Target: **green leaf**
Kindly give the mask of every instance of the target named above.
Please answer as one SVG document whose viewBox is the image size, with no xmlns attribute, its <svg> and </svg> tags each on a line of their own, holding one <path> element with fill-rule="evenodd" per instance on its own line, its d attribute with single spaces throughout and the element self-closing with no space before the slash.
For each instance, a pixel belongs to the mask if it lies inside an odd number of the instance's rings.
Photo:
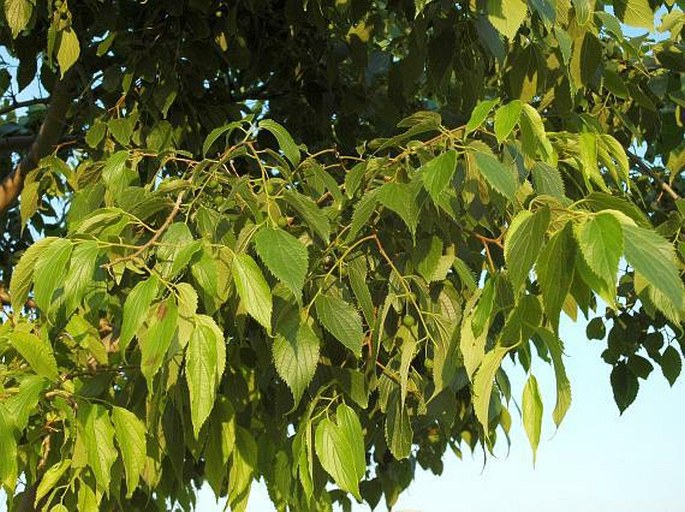
<svg viewBox="0 0 685 512">
<path fill-rule="evenodd" d="M 33 10 L 33 3 L 28 0 L 5 0 L 4 5 L 5 16 L 12 33 L 12 37 L 16 39 L 20 32 L 24 30 L 30 21 Z"/>
<path fill-rule="evenodd" d="M 562 356 L 563 352 L 563 345 L 560 339 L 556 335 L 545 329 L 538 329 L 538 333 L 545 343 L 549 351 L 553 364 L 556 382 L 556 401 L 555 408 L 553 412 L 553 419 L 557 427 L 561 424 L 571 404 L 572 398 L 570 381 L 567 376 Z"/>
<path fill-rule="evenodd" d="M 564 183 L 558 168 L 549 165 L 543 162 L 536 162 L 532 169 L 532 175 L 536 191 L 540 195 L 548 195 L 559 198 L 563 198 L 565 195 L 565 188 Z"/>
<path fill-rule="evenodd" d="M 27 426 L 31 415 L 36 413 L 38 404 L 43 392 L 49 384 L 45 378 L 37 375 L 33 376 L 30 375 L 23 378 L 20 383 L 18 392 L 12 396 L 4 399 L 4 405 L 14 420 L 14 425 L 18 431 L 23 431 Z"/>
<path fill-rule="evenodd" d="M 74 248 L 71 257 L 68 271 L 64 280 L 64 289 L 66 305 L 66 316 L 68 317 L 76 309 L 87 292 L 89 288 L 93 286 L 94 278 L 98 256 L 100 251 L 96 241 L 80 241 Z"/>
<path fill-rule="evenodd" d="M 403 406 L 396 392 L 392 395 L 391 403 L 388 407 L 387 414 L 385 421 L 385 438 L 389 449 L 395 459 L 400 460 L 408 458 L 411 453 L 413 434 L 409 413 L 407 408 Z"/>
<path fill-rule="evenodd" d="M 388 183 L 382 186 L 376 196 L 381 204 L 395 213 L 403 220 L 413 236 L 415 235 L 418 221 L 420 207 L 418 203 L 418 191 L 417 184 L 393 183 Z"/>
<path fill-rule="evenodd" d="M 123 319 L 120 334 L 120 341 L 121 352 L 124 353 L 129 343 L 135 334 L 142 325 L 152 302 L 158 293 L 159 283 L 158 277 L 153 273 L 148 279 L 138 282 L 129 294 L 123 308 Z"/>
<path fill-rule="evenodd" d="M 434 202 L 437 203 L 441 194 L 450 183 L 455 172 L 457 161 L 457 154 L 455 150 L 450 150 L 425 163 L 421 169 L 423 176 L 423 186 L 430 195 Z"/>
<path fill-rule="evenodd" d="M 33 278 L 36 261 L 50 246 L 59 239 L 55 237 L 47 237 L 36 242 L 27 249 L 13 270 L 9 291 L 11 296 L 11 305 L 15 315 L 19 313 L 28 299 L 29 292 Z"/>
<path fill-rule="evenodd" d="M 57 59 L 60 69 L 61 78 L 63 78 L 67 71 L 75 64 L 79 57 L 80 53 L 80 46 L 78 38 L 75 32 L 70 27 L 62 31 L 57 55 Z"/>
<path fill-rule="evenodd" d="M 377 203 L 378 188 L 374 190 L 366 194 L 355 204 L 349 231 L 345 239 L 349 241 L 353 240 L 356 236 L 364 227 L 368 227 L 368 222 L 376 207 Z"/>
<path fill-rule="evenodd" d="M 12 419 L 4 405 L 0 402 L 0 484 L 11 494 L 14 490 L 17 482 L 18 474 L 18 469 L 17 464 L 18 460 L 17 453 L 17 443 L 14 434 L 14 425 Z"/>
<path fill-rule="evenodd" d="M 363 340 L 363 333 L 361 319 L 357 309 L 343 300 L 334 296 L 319 295 L 315 301 L 315 308 L 317 317 L 322 326 L 346 347 L 356 356 L 360 357 Z"/>
<path fill-rule="evenodd" d="M 682 311 L 685 306 L 685 291 L 676 266 L 676 258 L 673 246 L 652 230 L 625 223 L 621 225 L 623 232 L 623 241 L 625 249 L 625 257 L 629 264 L 646 279 L 652 287 L 662 293 L 677 311 Z"/>
<path fill-rule="evenodd" d="M 438 267 L 443 251 L 443 242 L 439 237 L 435 236 L 430 237 L 418 241 L 412 255 L 412 259 L 419 274 L 428 282 L 432 281 Z"/>
<path fill-rule="evenodd" d="M 494 106 L 498 104 L 499 99 L 495 99 L 487 100 L 479 102 L 473 110 L 465 128 L 465 134 L 467 135 L 480 127 L 483 123 Z"/>
<path fill-rule="evenodd" d="M 300 161 L 300 150 L 286 129 L 278 123 L 270 119 L 266 119 L 259 122 L 259 127 L 267 130 L 273 134 L 277 141 L 281 150 L 288 160 L 296 167 Z"/>
<path fill-rule="evenodd" d="M 629 174 L 630 168 L 629 161 L 625 150 L 622 144 L 612 136 L 608 134 L 600 134 L 599 139 L 600 143 L 605 146 L 608 151 L 610 156 L 615 160 L 618 172 L 618 178 L 624 182 L 629 184 L 630 180 Z"/>
<path fill-rule="evenodd" d="M 86 133 L 85 140 L 89 147 L 96 148 L 100 143 L 103 139 L 106 133 L 107 128 L 107 124 L 101 121 L 97 120 L 90 127 Z"/>
<path fill-rule="evenodd" d="M 315 437 L 315 448 L 317 456 L 324 470 L 329 473 L 337 485 L 344 491 L 351 493 L 357 500 L 361 501 L 359 482 L 363 477 L 366 471 L 365 446 L 361 425 L 357 416 L 351 408 L 344 404 L 340 404 L 336 411 L 336 424 L 327 417 L 320 421 L 316 428 Z"/>
<path fill-rule="evenodd" d="M 116 406 L 112 408 L 112 419 L 125 471 L 127 492 L 125 497 L 130 498 L 137 487 L 140 475 L 142 475 L 145 467 L 146 457 L 146 429 L 144 423 L 132 412 L 126 409 Z"/>
<path fill-rule="evenodd" d="M 139 343 L 141 351 L 141 371 L 147 382 L 149 392 L 153 392 L 153 379 L 164 363 L 168 351 L 178 327 L 178 309 L 174 298 L 170 297 L 156 305 L 147 312 L 147 329 L 139 337 Z"/>
<path fill-rule="evenodd" d="M 201 244 L 193 239 L 192 233 L 186 224 L 182 222 L 176 222 L 171 225 L 160 238 L 159 245 L 156 251 L 156 264 L 155 268 L 163 278 L 170 279 L 179 274 L 190 262 L 192 258 L 201 248 Z"/>
<path fill-rule="evenodd" d="M 44 342 L 41 338 L 31 333 L 19 331 L 15 331 L 8 336 L 9 341 L 14 348 L 29 364 L 34 372 L 38 375 L 46 378 L 53 382 L 57 381 L 59 376 L 58 372 L 57 363 L 52 348 L 48 342 Z"/>
<path fill-rule="evenodd" d="M 375 319 L 374 306 L 367 282 L 367 265 L 365 256 L 359 255 L 349 261 L 347 266 L 349 279 L 352 290 L 368 325 L 373 325 Z"/>
<path fill-rule="evenodd" d="M 92 470 L 99 490 L 109 492 L 112 466 L 119 456 L 114 445 L 115 431 L 106 408 L 100 405 L 81 402 L 79 412 L 82 429 L 79 433 L 85 444 L 87 455 L 88 464 Z"/>
<path fill-rule="evenodd" d="M 517 178 L 510 168 L 507 167 L 491 154 L 477 151 L 474 155 L 474 159 L 477 169 L 480 174 L 493 189 L 511 201 L 515 201 L 516 192 L 518 188 Z"/>
<path fill-rule="evenodd" d="M 509 276 L 515 292 L 519 291 L 524 285 L 533 266 L 537 259 L 543 244 L 546 231 L 550 221 L 550 211 L 546 208 L 542 208 L 533 213 L 526 210 L 520 211 L 512 221 L 506 235 L 504 247 L 504 254 Z"/>
<path fill-rule="evenodd" d="M 473 401 L 474 411 L 478 420 L 482 426 L 487 435 L 489 431 L 489 413 L 490 403 L 495 376 L 505 355 L 513 347 L 497 346 L 490 351 L 486 353 L 481 364 L 476 373 L 473 382 Z"/>
<path fill-rule="evenodd" d="M 478 309 L 473 307 L 478 299 L 483 297 L 479 290 L 478 292 L 474 293 L 465 306 L 464 311 L 469 313 L 465 315 L 461 325 L 460 350 L 463 358 L 463 362 L 468 378 L 472 380 L 475 373 L 482 362 L 485 355 L 485 347 L 487 340 L 487 333 L 486 324 L 482 325 L 478 336 L 475 331 L 473 320 L 477 313 Z M 495 292 L 493 284 L 486 284 L 483 293 Z M 495 283 L 493 279 L 490 279 L 487 283 Z"/>
<path fill-rule="evenodd" d="M 53 295 L 58 285 L 63 283 L 67 270 L 73 246 L 71 241 L 67 239 L 58 239 L 45 248 L 37 259 L 35 264 L 34 275 L 34 292 L 36 304 L 42 311 L 47 312 L 51 304 Z"/>
<path fill-rule="evenodd" d="M 599 170 L 598 163 L 598 143 L 597 134 L 586 132 L 578 135 L 578 145 L 579 157 L 582 167 L 583 173 L 586 179 L 591 181 L 598 185 L 602 189 L 606 190 L 606 185 L 604 179 Z"/>
<path fill-rule="evenodd" d="M 621 414 L 625 411 L 630 404 L 635 400 L 639 389 L 639 385 L 637 377 L 632 371 L 630 371 L 624 362 L 620 362 L 613 367 L 610 378 L 615 400 Z"/>
<path fill-rule="evenodd" d="M 234 409 L 227 397 L 223 395 L 219 395 L 210 421 L 208 434 L 204 452 L 206 479 L 214 491 L 216 496 L 221 496 L 221 487 L 227 475 L 227 464 L 236 444 L 236 414 Z"/>
<path fill-rule="evenodd" d="M 229 136 L 237 127 L 241 126 L 245 122 L 242 120 L 232 122 L 214 129 L 208 134 L 203 143 L 202 154 L 206 157 L 213 144 L 223 135 Z"/>
<path fill-rule="evenodd" d="M 531 374 L 528 379 L 524 388 L 522 402 L 523 424 L 533 452 L 533 459 L 535 464 L 536 454 L 540 439 L 542 425 L 543 405 L 539 391 L 536 378 Z"/>
<path fill-rule="evenodd" d="M 107 125 L 110 132 L 118 144 L 124 147 L 128 145 L 134 128 L 133 124 L 134 120 L 130 118 L 116 118 L 108 121 Z"/>
<path fill-rule="evenodd" d="M 229 478 L 230 485 L 228 495 L 228 502 L 232 511 L 239 512 L 245 512 L 247 505 L 247 500 L 249 497 L 250 487 L 257 467 L 258 459 L 258 448 L 253 436 L 247 429 L 239 427 L 236 431 L 236 443 L 233 455 Z"/>
<path fill-rule="evenodd" d="M 285 190 L 284 197 L 289 204 L 301 215 L 303 219 L 309 226 L 324 242 L 329 243 L 330 233 L 330 222 L 326 216 L 312 199 L 293 190 Z"/>
<path fill-rule="evenodd" d="M 572 233 L 571 224 L 567 222 L 562 229 L 552 236 L 540 253 L 536 266 L 536 272 L 541 290 L 546 315 L 552 324 L 555 332 L 558 331 L 560 314 L 573 280 L 575 256 L 575 244 Z"/>
<path fill-rule="evenodd" d="M 502 106 L 496 111 L 494 119 L 494 131 L 497 139 L 500 144 L 507 138 L 519 121 L 523 106 L 522 100 L 514 100 Z"/>
<path fill-rule="evenodd" d="M 578 25 L 582 26 L 586 25 L 591 18 L 595 5 L 595 0 L 573 0 L 573 5 L 575 10 L 576 18 Z"/>
<path fill-rule="evenodd" d="M 526 3 L 521 0 L 487 0 L 487 9 L 488 19 L 495 29 L 508 39 L 513 39 L 526 17 L 528 12 Z"/>
<path fill-rule="evenodd" d="M 271 291 L 257 263 L 248 254 L 236 254 L 233 260 L 232 273 L 236 288 L 247 312 L 270 333 L 271 331 L 272 297 Z"/>
<path fill-rule="evenodd" d="M 642 28 L 650 32 L 654 32 L 654 13 L 651 8 L 648 0 L 613 0 L 614 8 L 620 20 L 627 25 L 633 27 Z"/>
<path fill-rule="evenodd" d="M 224 372 L 226 361 L 226 349 L 223 333 L 212 318 L 205 315 L 195 315 L 195 327 L 192 333 L 186 349 L 185 361 L 185 371 L 189 392 L 191 418 L 195 437 L 197 438 L 202 427 L 213 408 L 216 395 L 216 391 Z"/>
<path fill-rule="evenodd" d="M 610 293 L 615 290 L 617 277 L 619 260 L 623 250 L 624 239 L 629 237 L 623 237 L 620 224 L 612 214 L 605 212 L 601 212 L 574 226 L 574 233 L 581 253 L 590 270 L 605 283 Z"/>
<path fill-rule="evenodd" d="M 305 320 L 301 320 L 295 316 L 287 319 L 277 327 L 275 339 L 272 348 L 273 357 L 277 372 L 291 390 L 294 400 L 294 408 L 298 405 L 303 393 L 309 385 L 315 373 L 319 359 L 320 341 L 314 331 Z"/>
<path fill-rule="evenodd" d="M 34 507 L 38 505 L 44 496 L 55 488 L 64 474 L 71 466 L 71 459 L 63 459 L 50 467 L 43 475 L 37 488 L 34 503 Z"/>
<path fill-rule="evenodd" d="M 28 173 L 24 181 L 23 187 L 21 191 L 20 204 L 20 214 L 22 229 L 24 229 L 29 221 L 38 210 L 39 206 L 39 191 L 41 184 L 38 174 L 38 170 Z"/>
<path fill-rule="evenodd" d="M 284 230 L 265 227 L 258 232 L 254 238 L 256 252 L 272 274 L 292 291 L 296 298 L 300 299 L 308 268 L 308 252 L 306 247 L 296 238 Z"/>
<path fill-rule="evenodd" d="M 682 360 L 677 350 L 672 346 L 668 346 L 664 351 L 661 357 L 660 362 L 663 374 L 671 386 L 673 386 L 681 372 L 682 368 Z"/>
</svg>

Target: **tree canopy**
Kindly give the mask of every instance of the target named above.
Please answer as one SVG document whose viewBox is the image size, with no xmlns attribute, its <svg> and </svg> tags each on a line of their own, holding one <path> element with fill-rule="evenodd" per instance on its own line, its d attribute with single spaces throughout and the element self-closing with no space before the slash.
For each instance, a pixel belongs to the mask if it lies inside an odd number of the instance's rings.
<svg viewBox="0 0 685 512">
<path fill-rule="evenodd" d="M 0 93 L 0 216 L 5 234 L 0 240 L 0 481 L 12 510 L 162 510 L 193 507 L 197 487 L 205 482 L 236 511 L 245 510 L 252 481 L 262 477 L 277 510 L 328 510 L 353 499 L 391 508 L 419 466 L 440 474 L 445 457 L 507 441 L 517 402 L 534 455 L 541 437 L 543 394 L 554 396 L 553 422 L 560 425 L 572 401 L 559 316 L 586 318 L 588 338 L 602 340 L 617 406 L 623 413 L 656 366 L 672 385 L 680 373 L 685 345 L 685 176 L 685 56 L 683 3 L 657 0 L 414 0 L 77 1 L 5 0 L 0 33 Z M 533 370 L 535 359 L 553 365 L 557 389 L 539 389 Z M 514 389 L 501 366 L 506 357 L 528 377 L 523 389 Z"/>
</svg>

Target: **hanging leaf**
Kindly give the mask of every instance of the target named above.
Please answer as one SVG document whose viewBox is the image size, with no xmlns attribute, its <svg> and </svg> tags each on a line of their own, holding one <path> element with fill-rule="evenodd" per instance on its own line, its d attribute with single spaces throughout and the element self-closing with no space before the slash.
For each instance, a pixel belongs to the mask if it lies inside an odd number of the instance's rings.
<svg viewBox="0 0 685 512">
<path fill-rule="evenodd" d="M 507 167 L 491 154 L 476 151 L 473 158 L 477 169 L 480 174 L 493 189 L 511 201 L 514 201 L 518 187 L 517 179 L 511 169 Z"/>
<path fill-rule="evenodd" d="M 331 296 L 319 295 L 314 302 L 317 318 L 322 326 L 346 347 L 356 356 L 360 357 L 363 340 L 362 324 L 360 316 L 356 308 L 339 298 Z"/>
<path fill-rule="evenodd" d="M 28 299 L 29 292 L 33 278 L 36 261 L 53 243 L 59 239 L 55 237 L 47 237 L 36 242 L 27 249 L 13 271 L 9 289 L 11 297 L 11 305 L 15 314 L 19 313 Z"/>
<path fill-rule="evenodd" d="M 125 471 L 127 492 L 125 497 L 130 498 L 137 487 L 139 478 L 145 468 L 146 456 L 146 428 L 142 421 L 132 412 L 126 409 L 116 406 L 112 408 L 112 419 L 116 435 L 116 440 L 120 450 Z"/>
<path fill-rule="evenodd" d="M 18 476 L 17 459 L 17 443 L 14 434 L 14 427 L 12 419 L 5 407 L 4 404 L 0 403 L 0 485 L 11 492 L 15 489 Z"/>
<path fill-rule="evenodd" d="M 581 253 L 590 270 L 605 283 L 612 294 L 614 289 L 615 291 L 619 260 L 623 250 L 624 237 L 622 235 L 621 226 L 612 214 L 601 212 L 574 226 L 574 233 Z"/>
<path fill-rule="evenodd" d="M 423 177 L 423 186 L 430 195 L 434 202 L 437 203 L 441 194 L 450 183 L 455 172 L 457 161 L 457 153 L 453 149 L 440 155 L 424 164 L 421 169 Z"/>
<path fill-rule="evenodd" d="M 507 138 L 519 121 L 523 107 L 523 103 L 519 100 L 514 100 L 496 110 L 494 121 L 494 129 L 497 140 L 500 144 Z"/>
<path fill-rule="evenodd" d="M 293 190 L 285 190 L 283 194 L 287 202 L 301 215 L 303 219 L 309 226 L 325 243 L 329 243 L 330 233 L 330 222 L 326 216 L 312 199 Z"/>
<path fill-rule="evenodd" d="M 35 300 L 39 308 L 45 312 L 49 310 L 53 296 L 58 284 L 63 284 L 71 254 L 73 247 L 71 241 L 67 239 L 60 239 L 55 241 L 45 248 L 38 257 L 35 264 L 34 273 L 34 290 Z"/>
<path fill-rule="evenodd" d="M 147 329 L 140 336 L 139 343 L 141 351 L 141 371 L 147 382 L 149 392 L 153 392 L 153 380 L 157 372 L 161 369 L 178 328 L 178 309 L 174 297 L 169 297 L 168 299 L 157 304 L 149 310 L 147 317 Z"/>
<path fill-rule="evenodd" d="M 114 443 L 115 431 L 106 408 L 97 404 L 89 404 L 85 401 L 80 403 L 79 410 L 80 429 L 79 434 L 85 445 L 88 464 L 92 470 L 98 489 L 103 492 L 108 492 L 112 476 L 111 469 L 118 456 Z"/>
<path fill-rule="evenodd" d="M 499 103 L 499 99 L 492 99 L 490 100 L 486 100 L 479 102 L 473 110 L 465 128 L 465 134 L 467 135 L 480 127 L 494 107 Z"/>
<path fill-rule="evenodd" d="M 488 19 L 495 29 L 508 39 L 513 39 L 528 14 L 526 3 L 521 0 L 487 0 L 487 9 Z"/>
<path fill-rule="evenodd" d="M 268 228 L 262 228 L 254 237 L 256 252 L 269 270 L 275 277 L 289 288 L 298 300 L 301 296 L 308 268 L 308 249 L 297 239 L 282 229 Z"/>
<path fill-rule="evenodd" d="M 481 364 L 478 369 L 473 380 L 473 401 L 474 411 L 477 418 L 487 435 L 489 431 L 489 410 L 495 375 L 500 367 L 503 358 L 512 347 L 497 346 L 490 351 L 486 353 Z"/>
<path fill-rule="evenodd" d="M 524 285 L 533 266 L 537 259 L 544 242 L 544 238 L 550 219 L 550 211 L 546 208 L 542 208 L 533 213 L 526 210 L 520 211 L 512 221 L 506 236 L 504 248 L 504 254 L 509 276 L 515 292 L 519 291 Z"/>
<path fill-rule="evenodd" d="M 158 292 L 159 284 L 159 280 L 154 273 L 148 279 L 138 282 L 131 291 L 127 298 L 123 308 L 123 318 L 119 340 L 121 351 L 123 354 L 135 334 L 142 325 L 152 303 Z"/>
<path fill-rule="evenodd" d="M 538 333 L 545 343 L 549 351 L 553 364 L 556 381 L 556 401 L 555 408 L 553 412 L 553 419 L 557 427 L 561 424 L 571 404 L 572 399 L 570 382 L 567 376 L 562 357 L 563 351 L 563 346 L 561 341 L 557 336 L 545 329 L 538 329 Z"/>
<path fill-rule="evenodd" d="M 536 272 L 541 291 L 547 317 L 551 322 L 556 333 L 558 330 L 560 313 L 573 281 L 575 256 L 575 244 L 572 233 L 571 224 L 567 222 L 562 229 L 552 236 L 540 253 L 536 266 Z"/>
<path fill-rule="evenodd" d="M 542 425 L 543 405 L 539 391 L 536 378 L 531 374 L 528 379 L 524 388 L 522 400 L 523 424 L 533 452 L 533 460 L 535 464 L 536 454 L 540 439 Z"/>
<path fill-rule="evenodd" d="M 281 150 L 288 160 L 296 167 L 300 161 L 300 150 L 286 129 L 278 123 L 270 119 L 260 120 L 259 127 L 265 129 L 273 134 L 277 141 Z"/>
<path fill-rule="evenodd" d="M 60 69 L 60 75 L 62 79 L 67 71 L 75 64 L 79 57 L 80 53 L 80 46 L 78 38 L 75 32 L 70 27 L 62 31 L 57 55 L 57 59 Z"/>
<path fill-rule="evenodd" d="M 613 4 L 615 11 L 622 22 L 629 26 L 646 29 L 649 32 L 654 32 L 654 13 L 651 8 L 648 0 L 614 0 Z"/>
<path fill-rule="evenodd" d="M 413 431 L 411 425 L 411 420 L 407 408 L 402 406 L 402 402 L 395 391 L 392 396 L 390 406 L 388 407 L 387 414 L 385 421 L 385 438 L 388 446 L 394 458 L 398 460 L 406 459 L 410 457 L 413 437 Z"/>
<path fill-rule="evenodd" d="M 28 0 L 5 0 L 4 5 L 5 17 L 10 28 L 11 29 L 12 37 L 15 38 L 24 30 L 30 21 L 33 10 L 33 3 Z"/>
<path fill-rule="evenodd" d="M 378 201 L 384 206 L 398 215 L 404 222 L 414 237 L 418 222 L 420 206 L 418 202 L 418 194 L 419 190 L 415 184 L 395 183 L 387 183 L 381 187 L 377 195 Z"/>
<path fill-rule="evenodd" d="M 31 333 L 19 331 L 15 331 L 8 336 L 9 341 L 13 347 L 29 364 L 34 372 L 38 375 L 46 378 L 53 382 L 57 381 L 59 376 L 58 372 L 57 363 L 52 348 L 48 342 L 44 342 L 41 338 Z"/>
<path fill-rule="evenodd" d="M 630 371 L 624 362 L 620 362 L 613 367 L 610 378 L 615 400 L 621 414 L 630 406 L 635 399 L 639 389 L 639 385 L 637 377 L 634 373 Z"/>
<path fill-rule="evenodd" d="M 271 329 L 272 299 L 271 291 L 260 269 L 254 260 L 248 254 L 236 254 L 233 260 L 232 273 L 236 288 L 247 312 L 270 333 Z"/>
<path fill-rule="evenodd" d="M 663 374 L 671 386 L 673 386 L 681 372 L 682 368 L 682 360 L 677 350 L 672 346 L 668 346 L 661 356 L 660 363 Z"/>
</svg>

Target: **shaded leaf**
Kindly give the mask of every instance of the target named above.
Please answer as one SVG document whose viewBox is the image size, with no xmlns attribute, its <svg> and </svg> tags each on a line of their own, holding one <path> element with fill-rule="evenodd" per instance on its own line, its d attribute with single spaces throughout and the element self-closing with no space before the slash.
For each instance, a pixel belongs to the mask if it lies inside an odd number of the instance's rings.
<svg viewBox="0 0 685 512">
<path fill-rule="evenodd" d="M 363 333 L 361 319 L 357 309 L 342 299 L 333 296 L 319 295 L 315 301 L 315 309 L 317 317 L 321 325 L 353 353 L 357 358 L 361 354 L 361 350 L 363 339 Z"/>
<path fill-rule="evenodd" d="M 518 213 L 511 223 L 506 235 L 504 247 L 504 254 L 509 276 L 515 292 L 523 287 L 533 266 L 537 259 L 543 244 L 545 235 L 550 219 L 550 211 L 546 208 L 541 208 L 534 213 L 524 210 Z"/>
</svg>

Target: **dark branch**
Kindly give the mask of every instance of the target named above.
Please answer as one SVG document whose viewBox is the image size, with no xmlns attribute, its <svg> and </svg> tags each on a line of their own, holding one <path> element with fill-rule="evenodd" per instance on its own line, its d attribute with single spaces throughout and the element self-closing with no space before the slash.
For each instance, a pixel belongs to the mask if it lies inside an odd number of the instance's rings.
<svg viewBox="0 0 685 512">
<path fill-rule="evenodd" d="M 22 108 L 40 104 L 47 104 L 50 102 L 50 98 L 34 98 L 34 99 L 22 101 L 14 101 L 9 105 L 5 107 L 0 108 L 0 115 L 4 115 L 14 111 L 20 108 Z"/>
<path fill-rule="evenodd" d="M 29 147 L 28 152 L 16 167 L 0 184 L 0 213 L 4 211 L 17 199 L 23 187 L 24 177 L 28 172 L 36 167 L 41 158 L 49 154 L 60 139 L 66 114 L 73 100 L 73 73 L 68 73 L 65 78 L 56 82 L 53 88 L 51 99 L 47 109 L 45 117 L 36 137 Z"/>
<path fill-rule="evenodd" d="M 36 139 L 36 135 L 18 135 L 0 139 L 0 151 L 11 151 L 15 152 L 24 151 L 30 147 Z"/>
<path fill-rule="evenodd" d="M 627 153 L 630 159 L 638 168 L 642 173 L 647 175 L 653 179 L 665 193 L 671 197 L 675 201 L 681 197 L 674 191 L 670 185 L 662 180 L 660 176 L 638 156 L 627 149 Z"/>
</svg>

